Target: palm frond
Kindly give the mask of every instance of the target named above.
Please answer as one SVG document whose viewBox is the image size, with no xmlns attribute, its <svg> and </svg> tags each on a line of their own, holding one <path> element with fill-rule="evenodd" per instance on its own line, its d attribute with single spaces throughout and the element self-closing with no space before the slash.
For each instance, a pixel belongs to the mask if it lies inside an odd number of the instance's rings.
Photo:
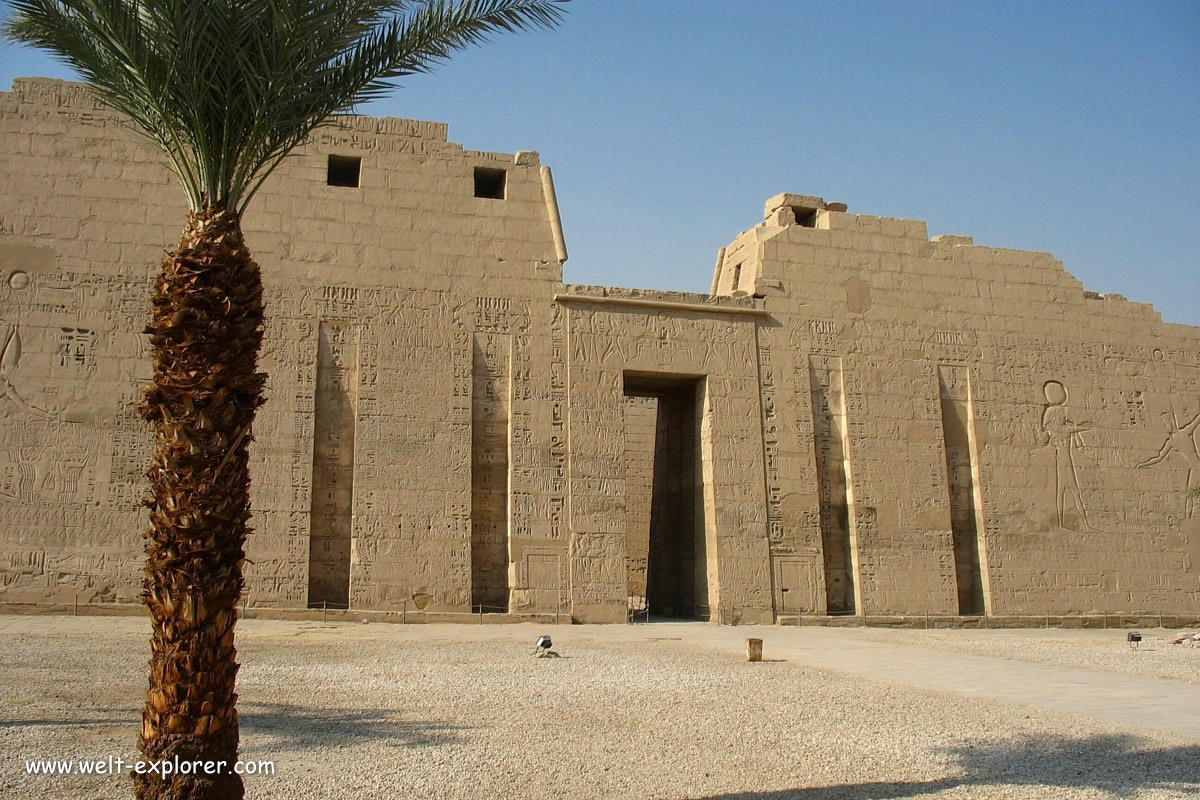
<svg viewBox="0 0 1200 800">
<path fill-rule="evenodd" d="M 560 22 L 564 0 L 174 0 L 12 0 L 13 15 L 4 32 L 9 39 L 53 52 L 92 85 L 101 101 L 125 115 L 163 150 L 186 192 L 192 210 L 220 207 L 239 214 L 267 176 L 316 129 L 390 89 L 397 78 L 428 72 L 457 51 L 487 41 L 493 34 L 552 27 Z"/>
</svg>

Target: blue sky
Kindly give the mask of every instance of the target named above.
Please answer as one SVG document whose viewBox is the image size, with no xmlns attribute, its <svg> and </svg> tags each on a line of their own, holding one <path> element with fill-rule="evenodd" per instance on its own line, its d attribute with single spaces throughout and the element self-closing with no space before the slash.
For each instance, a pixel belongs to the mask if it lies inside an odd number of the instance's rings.
<svg viewBox="0 0 1200 800">
<path fill-rule="evenodd" d="M 1168 321 L 1200 323 L 1200 2 L 802 2 L 791 0 L 575 0 L 561 30 L 502 37 L 486 47 L 459 55 L 432 75 L 411 78 L 391 97 L 361 109 L 366 113 L 447 121 L 451 140 L 481 151 L 537 150 L 553 169 L 569 252 L 567 281 L 707 292 L 717 249 L 760 220 L 763 201 L 781 191 L 812 194 L 847 203 L 852 212 L 925 219 L 931 233 L 967 234 L 980 244 L 1053 252 L 1088 289 L 1153 303 Z M 38 54 L 0 45 L 0 87 L 19 74 L 68 75 Z"/>
</svg>

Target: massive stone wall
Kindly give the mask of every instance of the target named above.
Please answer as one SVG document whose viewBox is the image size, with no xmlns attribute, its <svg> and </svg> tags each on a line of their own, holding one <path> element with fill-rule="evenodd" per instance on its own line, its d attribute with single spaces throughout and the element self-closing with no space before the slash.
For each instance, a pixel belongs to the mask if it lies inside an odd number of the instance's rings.
<svg viewBox="0 0 1200 800">
<path fill-rule="evenodd" d="M 1196 610 L 1200 524 L 1185 491 L 1200 480 L 1196 430 L 1200 425 L 1200 330 L 1163 323 L 1152 307 L 1086 291 L 1048 254 L 975 246 L 968 236 L 927 238 L 922 222 L 854 215 L 811 196 L 781 195 L 767 202 L 766 219 L 723 251 L 715 281 L 718 294 L 759 294 L 788 345 L 771 350 L 773 373 L 795 402 L 776 404 L 782 452 L 792 452 L 781 491 L 800 508 L 808 532 L 795 541 L 773 542 L 776 561 L 818 552 L 817 541 L 850 541 L 853 559 L 825 549 L 826 574 L 848 572 L 857 609 L 876 614 L 917 608 L 940 612 L 1055 613 L 1145 609 Z M 826 598 L 845 605 L 842 589 L 827 583 Z"/>
<path fill-rule="evenodd" d="M 467 610 L 471 604 L 472 434 L 479 376 L 493 368 L 480 348 L 488 341 L 507 354 L 502 380 L 515 444 L 502 448 L 517 474 L 499 488 L 522 493 L 520 502 L 500 503 L 500 514 L 518 525 L 507 546 L 513 558 L 537 564 L 538 544 L 554 538 L 556 559 L 564 547 L 562 480 L 555 492 L 551 459 L 532 452 L 552 434 L 545 379 L 535 385 L 530 365 L 551 362 L 551 295 L 561 279 L 561 239 L 549 176 L 533 153 L 506 155 L 468 151 L 447 141 L 444 124 L 356 118 L 318 134 L 265 185 L 243 225 L 267 287 L 268 323 L 261 366 L 269 375 L 268 400 L 255 425 L 252 451 L 255 521 L 248 552 L 249 603 L 293 607 L 319 600 L 362 607 L 393 607 L 404 601 L 435 609 Z M 0 565 L 6 601 L 36 601 L 77 594 L 81 600 L 134 600 L 140 590 L 140 503 L 152 440 L 130 407 L 149 373 L 143 336 L 149 284 L 158 260 L 182 230 L 186 209 L 173 178 L 152 150 L 75 84 L 25 79 L 0 97 L 5 191 L 0 199 L 0 314 L 6 344 L 0 430 Z M 330 185 L 329 156 L 360 160 L 358 187 Z M 503 177 L 499 197 L 477 196 L 476 172 Z M 515 570 L 507 586 L 524 591 L 525 570 Z"/>
<path fill-rule="evenodd" d="M 252 462 L 255 531 L 248 546 L 247 603 L 256 606 L 562 613 L 584 621 L 622 621 L 633 596 L 656 612 L 756 622 L 794 613 L 959 613 L 1200 612 L 1200 522 L 1184 490 L 1200 483 L 1200 330 L 1163 323 L 1150 307 L 1088 293 L 1048 255 L 974 246 L 965 236 L 927 240 L 924 223 L 856 215 L 815 198 L 786 194 L 769 200 L 765 222 L 739 236 L 718 258 L 711 296 L 563 285 L 565 249 L 550 177 L 535 153 L 501 154 L 464 150 L 437 123 L 350 118 L 318 134 L 266 184 L 244 222 L 248 243 L 264 271 L 269 313 L 261 367 L 269 374 L 268 401 L 255 423 Z M 0 602 L 135 601 L 140 589 L 143 482 L 152 439 L 131 408 L 149 374 L 143 336 L 149 281 L 185 222 L 182 195 L 155 153 L 77 85 L 28 78 L 0 99 L 0 462 Z"/>
</svg>

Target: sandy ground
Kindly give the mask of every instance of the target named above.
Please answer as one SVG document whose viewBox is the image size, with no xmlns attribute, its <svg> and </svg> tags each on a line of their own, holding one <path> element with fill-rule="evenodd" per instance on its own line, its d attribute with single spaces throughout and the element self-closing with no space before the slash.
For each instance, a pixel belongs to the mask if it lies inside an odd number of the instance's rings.
<svg viewBox="0 0 1200 800">
<path fill-rule="evenodd" d="M 733 798 L 818 800 L 884 798 L 1180 798 L 1200 796 L 1200 738 L 929 689 L 806 665 L 791 657 L 750 664 L 735 650 L 713 646 L 712 626 L 549 626 L 397 625 L 252 621 L 239 624 L 242 758 L 274 762 L 275 774 L 247 777 L 247 795 L 254 798 Z M 28 775 L 28 759 L 136 759 L 135 734 L 145 682 L 147 623 L 134 617 L 0 617 L 0 798 L 123 798 L 131 795 L 128 775 Z M 873 631 L 847 633 L 908 651 L 919 646 L 930 660 L 949 650 L 987 655 L 1000 670 L 1010 658 L 1091 670 L 1118 682 L 1122 673 L 1164 678 L 1193 693 L 1200 649 L 1172 648 L 1163 641 L 1171 632 L 1148 633 L 1145 653 L 1130 656 L 1122 632 Z M 788 643 L 801 648 L 809 631 L 741 628 L 736 636 L 793 637 Z M 562 659 L 534 659 L 529 654 L 538 633 L 552 634 Z M 813 633 L 827 649 L 838 635 Z"/>
</svg>

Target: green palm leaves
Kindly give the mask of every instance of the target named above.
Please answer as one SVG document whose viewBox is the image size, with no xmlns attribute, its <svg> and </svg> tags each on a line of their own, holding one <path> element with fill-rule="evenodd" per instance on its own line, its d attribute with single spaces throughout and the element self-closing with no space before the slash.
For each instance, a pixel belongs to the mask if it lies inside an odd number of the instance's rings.
<svg viewBox="0 0 1200 800">
<path fill-rule="evenodd" d="M 317 128 L 387 90 L 396 78 L 427 71 L 455 51 L 485 41 L 493 33 L 555 26 L 566 0 L 268 0 L 12 0 L 13 15 L 5 31 L 10 39 L 51 51 L 80 73 L 106 104 L 127 116 L 162 149 L 186 191 L 191 210 L 222 209 L 239 214 L 274 167 Z"/>
</svg>

